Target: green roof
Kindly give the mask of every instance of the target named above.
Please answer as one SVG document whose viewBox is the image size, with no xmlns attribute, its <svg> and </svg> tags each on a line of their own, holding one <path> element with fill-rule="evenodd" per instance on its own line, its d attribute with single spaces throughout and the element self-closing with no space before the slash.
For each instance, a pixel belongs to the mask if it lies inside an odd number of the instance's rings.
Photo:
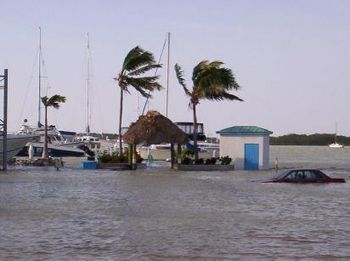
<svg viewBox="0 0 350 261">
<path fill-rule="evenodd" d="M 260 136 L 269 135 L 274 133 L 266 129 L 255 126 L 232 126 L 234 127 L 226 128 L 216 132 L 217 133 L 223 136 L 235 136 L 246 135 L 250 135 L 254 136 L 255 135 Z"/>
</svg>

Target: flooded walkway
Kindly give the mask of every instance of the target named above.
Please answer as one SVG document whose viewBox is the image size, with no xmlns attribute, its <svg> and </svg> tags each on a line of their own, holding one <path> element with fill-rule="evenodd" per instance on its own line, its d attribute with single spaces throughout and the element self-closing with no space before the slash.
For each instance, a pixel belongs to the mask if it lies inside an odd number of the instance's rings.
<svg viewBox="0 0 350 261">
<path fill-rule="evenodd" d="M 69 169 L 45 171 L 33 168 L 0 174 L 0 259 L 50 260 L 54 259 L 67 260 L 214 260 L 228 260 L 239 258 L 247 260 L 279 258 L 285 260 L 297 258 L 331 259 L 341 258 L 350 259 L 350 244 L 348 238 L 350 231 L 350 182 L 344 184 L 310 185 L 263 184 L 258 180 L 264 180 L 272 176 L 272 172 L 247 172 L 243 171 L 221 172 L 181 172 L 159 167 L 132 172 L 98 171 L 88 171 Z M 348 178 L 350 172 L 343 170 L 326 173 Z"/>
</svg>

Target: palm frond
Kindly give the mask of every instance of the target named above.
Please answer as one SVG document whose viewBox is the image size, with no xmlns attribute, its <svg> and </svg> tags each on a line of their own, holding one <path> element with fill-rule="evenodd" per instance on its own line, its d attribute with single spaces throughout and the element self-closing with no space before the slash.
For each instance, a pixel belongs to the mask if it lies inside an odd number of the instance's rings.
<svg viewBox="0 0 350 261">
<path fill-rule="evenodd" d="M 204 97 L 205 99 L 214 100 L 218 101 L 226 99 L 228 100 L 232 100 L 243 101 L 242 99 L 237 96 L 234 95 L 227 92 L 223 92 L 219 93 L 207 93 Z"/>
<path fill-rule="evenodd" d="M 137 92 L 138 91 L 143 97 L 147 98 L 151 98 L 153 96 L 149 93 L 151 92 L 147 92 L 142 88 L 136 85 L 133 85 L 133 86 Z"/>
<path fill-rule="evenodd" d="M 209 88 L 213 88 L 213 86 L 221 86 L 222 89 L 229 90 L 234 89 L 236 90 L 240 88 L 240 87 L 236 81 L 231 70 L 226 68 L 221 68 L 209 67 L 205 69 L 207 70 L 203 70 L 198 78 L 195 85 L 203 89 Z"/>
<path fill-rule="evenodd" d="M 229 100 L 233 100 L 242 101 L 244 100 L 240 98 L 239 97 L 229 93 L 225 92 L 223 95 L 224 98 Z"/>
<path fill-rule="evenodd" d="M 59 95 L 54 95 L 48 99 L 45 106 L 49 107 L 53 107 L 57 109 L 60 107 L 60 103 L 64 103 L 66 101 L 66 97 Z"/>
<path fill-rule="evenodd" d="M 49 98 L 46 96 L 42 97 L 41 96 L 41 100 L 44 106 L 46 106 Z"/>
<path fill-rule="evenodd" d="M 126 74 L 129 76 L 138 76 L 151 70 L 156 68 L 160 68 L 163 66 L 159 64 L 149 64 L 142 66 L 142 67 L 132 71 Z"/>
<path fill-rule="evenodd" d="M 191 96 L 191 93 L 186 86 L 182 68 L 177 64 L 175 64 L 175 68 L 176 76 L 180 85 L 182 86 L 185 92 L 188 96 Z"/>
<path fill-rule="evenodd" d="M 196 84 L 198 77 L 199 79 L 200 74 L 207 66 L 209 62 L 208 60 L 204 60 L 200 62 L 194 67 L 192 75 L 192 79 L 193 83 L 196 87 L 197 84 Z"/>
<path fill-rule="evenodd" d="M 131 50 L 127 55 L 124 61 L 123 66 L 123 70 L 129 72 L 133 71 L 144 66 L 145 65 L 149 65 L 156 64 L 153 54 L 144 50 L 138 46 L 137 46 Z"/>
<path fill-rule="evenodd" d="M 228 92 L 233 89 L 237 91 L 240 87 L 236 81 L 231 69 L 221 67 L 224 63 L 220 61 L 207 62 L 209 61 L 204 60 L 197 65 L 194 69 L 193 76 L 194 89 L 196 90 L 196 96 L 198 99 L 221 100 L 225 99 L 232 100 L 236 100 L 243 101 L 240 98 Z"/>
<path fill-rule="evenodd" d="M 130 85 L 134 87 L 137 91 L 141 93 L 142 96 L 146 97 L 150 97 L 150 94 L 144 95 L 146 94 L 146 90 L 151 91 L 158 90 L 162 89 L 162 87 L 157 81 L 159 77 L 160 76 L 149 76 L 147 77 L 141 77 L 137 78 L 131 77 L 127 77 L 126 80 L 127 85 Z"/>
</svg>

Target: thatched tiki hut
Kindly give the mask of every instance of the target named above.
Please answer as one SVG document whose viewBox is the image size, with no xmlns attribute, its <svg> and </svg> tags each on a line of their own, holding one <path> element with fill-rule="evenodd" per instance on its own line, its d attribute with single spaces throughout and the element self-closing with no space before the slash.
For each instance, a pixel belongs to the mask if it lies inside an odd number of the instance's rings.
<svg viewBox="0 0 350 261">
<path fill-rule="evenodd" d="M 175 124 L 169 119 L 156 111 L 149 111 L 146 115 L 140 116 L 138 120 L 130 126 L 129 130 L 123 135 L 123 141 L 127 143 L 133 147 L 130 151 L 134 151 L 136 144 L 150 144 L 171 143 L 171 166 L 173 167 L 175 162 L 175 158 L 174 145 L 177 144 L 179 149 L 181 144 L 185 144 L 188 142 L 188 138 L 186 134 Z M 128 158 L 132 158 L 132 154 Z M 130 161 L 132 165 L 132 159 Z"/>
</svg>

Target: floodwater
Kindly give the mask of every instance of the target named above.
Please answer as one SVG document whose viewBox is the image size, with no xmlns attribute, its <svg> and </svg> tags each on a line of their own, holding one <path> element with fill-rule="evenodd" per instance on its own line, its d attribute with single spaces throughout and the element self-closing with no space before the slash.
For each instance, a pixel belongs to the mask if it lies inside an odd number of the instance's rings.
<svg viewBox="0 0 350 261">
<path fill-rule="evenodd" d="M 164 165 L 147 169 L 132 171 L 101 171 L 66 168 L 60 170 L 22 167 L 0 174 L 0 260 L 333 260 L 350 260 L 350 172 L 349 149 L 330 151 L 325 147 L 293 147 L 271 146 L 271 165 L 278 156 L 280 166 L 321 167 L 332 176 L 347 178 L 346 184 L 309 185 L 269 184 L 259 182 L 273 176 L 275 171 L 185 172 L 170 170 Z"/>
</svg>

